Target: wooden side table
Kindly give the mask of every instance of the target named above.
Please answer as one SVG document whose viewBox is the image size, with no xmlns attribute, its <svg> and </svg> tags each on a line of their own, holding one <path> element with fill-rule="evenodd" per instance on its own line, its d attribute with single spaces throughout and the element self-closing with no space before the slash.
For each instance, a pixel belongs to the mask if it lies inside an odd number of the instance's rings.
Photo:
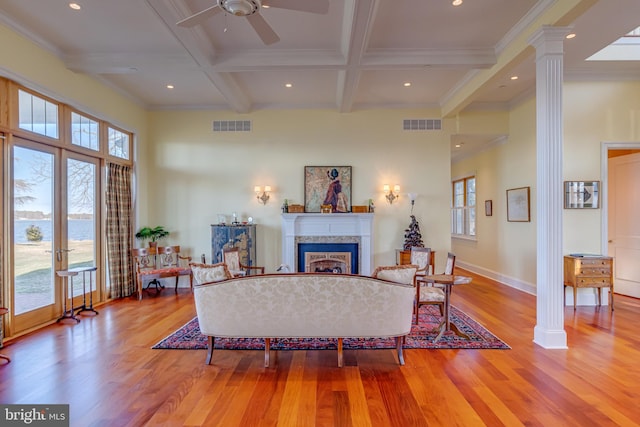
<svg viewBox="0 0 640 427">
<path fill-rule="evenodd" d="M 568 255 L 564 257 L 564 287 L 571 286 L 573 289 L 573 298 L 574 310 L 576 309 L 577 291 L 578 288 L 597 288 L 598 300 L 598 306 L 601 306 L 602 300 L 601 292 L 602 288 L 609 288 L 609 293 L 610 305 L 612 312 L 614 308 L 613 301 L 614 284 L 613 277 L 613 258 L 606 256 L 594 256 L 590 255 L 580 256 Z"/>
</svg>

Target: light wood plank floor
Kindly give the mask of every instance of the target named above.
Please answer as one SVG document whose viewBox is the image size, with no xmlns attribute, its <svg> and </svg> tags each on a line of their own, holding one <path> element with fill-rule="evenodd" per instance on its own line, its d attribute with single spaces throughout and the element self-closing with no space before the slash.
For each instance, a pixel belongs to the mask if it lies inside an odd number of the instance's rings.
<svg viewBox="0 0 640 427">
<path fill-rule="evenodd" d="M 536 298 L 475 275 L 473 285 L 455 287 L 451 302 L 508 343 L 512 350 L 405 350 L 406 366 L 399 367 L 393 350 L 345 351 L 345 368 L 336 367 L 336 351 L 282 351 L 272 355 L 272 367 L 263 368 L 263 351 L 215 351 L 213 365 L 205 366 L 205 350 L 151 350 L 151 346 L 195 316 L 191 291 L 166 289 L 157 296 L 146 295 L 141 302 L 133 298 L 102 305 L 98 317 L 84 317 L 79 325 L 54 325 L 6 344 L 2 352 L 13 358 L 11 363 L 0 367 L 0 402 L 29 404 L 70 403 L 71 426 L 325 426 L 627 426 L 640 425 L 640 301 L 618 296 L 613 316 L 608 308 L 579 307 L 575 313 L 571 306 L 564 311 L 569 350 L 545 350 L 532 343 Z"/>
</svg>

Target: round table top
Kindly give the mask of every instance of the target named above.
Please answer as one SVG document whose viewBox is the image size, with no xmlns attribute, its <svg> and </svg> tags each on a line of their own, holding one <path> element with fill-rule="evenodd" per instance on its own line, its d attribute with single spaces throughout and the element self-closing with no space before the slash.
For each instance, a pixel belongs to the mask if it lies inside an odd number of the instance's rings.
<svg viewBox="0 0 640 427">
<path fill-rule="evenodd" d="M 65 277 L 76 276 L 79 274 L 78 271 L 64 270 L 55 271 L 57 272 L 55 273 L 60 277 Z"/>
<path fill-rule="evenodd" d="M 467 284 L 471 282 L 473 278 L 466 276 L 455 275 L 439 274 L 434 275 L 427 275 L 418 280 L 431 283 L 450 284 L 454 285 L 463 284 Z"/>
</svg>

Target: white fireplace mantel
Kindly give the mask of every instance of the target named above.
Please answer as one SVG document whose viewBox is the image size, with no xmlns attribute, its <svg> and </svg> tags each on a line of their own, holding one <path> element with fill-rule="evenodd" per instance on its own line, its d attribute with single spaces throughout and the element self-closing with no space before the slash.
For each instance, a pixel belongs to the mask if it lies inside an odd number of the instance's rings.
<svg viewBox="0 0 640 427">
<path fill-rule="evenodd" d="M 360 260 L 359 265 L 359 275 L 370 275 L 372 271 L 373 259 L 373 213 L 333 213 L 329 214 L 313 213 L 284 213 L 282 217 L 282 257 L 283 263 L 289 266 L 293 272 L 297 270 L 296 253 L 296 238 L 304 236 L 327 237 L 354 236 L 360 238 L 359 251 Z"/>
</svg>

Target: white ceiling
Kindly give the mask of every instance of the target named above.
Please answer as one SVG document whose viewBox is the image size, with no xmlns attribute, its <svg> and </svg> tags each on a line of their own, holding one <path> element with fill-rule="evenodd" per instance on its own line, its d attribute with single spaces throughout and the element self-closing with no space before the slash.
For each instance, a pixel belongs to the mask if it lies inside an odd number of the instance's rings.
<svg viewBox="0 0 640 427">
<path fill-rule="evenodd" d="M 68 7 L 69 0 L 0 0 L 0 21 L 54 53 L 73 71 L 94 75 L 148 109 L 228 109 L 241 113 L 267 108 L 331 108 L 344 113 L 366 108 L 399 107 L 440 108 L 444 116 L 473 108 L 504 108 L 532 95 L 535 84 L 533 47 L 519 47 L 514 43 L 535 21 L 560 5 L 570 6 L 565 14 L 554 14 L 552 25 L 572 26 L 578 37 L 565 43 L 565 79 L 639 79 L 640 61 L 588 64 L 583 60 L 640 24 L 640 0 L 467 0 L 456 8 L 447 0 L 331 0 L 327 15 L 273 8 L 259 12 L 280 37 L 280 41 L 266 47 L 245 18 L 219 13 L 193 28 L 177 27 L 176 22 L 217 3 L 213 0 L 76 0 L 83 8 L 78 12 Z M 467 95 L 467 86 L 475 75 L 490 68 L 494 75 Z M 500 65 L 499 57 L 510 45 L 522 50 L 508 64 Z M 477 138 L 460 134 L 451 144 L 464 140 L 466 148 Z M 479 143 L 500 140 L 499 136 L 490 136 Z M 510 75 L 519 75 L 519 80 L 511 81 Z M 293 88 L 285 89 L 284 83 L 293 83 Z"/>
</svg>

